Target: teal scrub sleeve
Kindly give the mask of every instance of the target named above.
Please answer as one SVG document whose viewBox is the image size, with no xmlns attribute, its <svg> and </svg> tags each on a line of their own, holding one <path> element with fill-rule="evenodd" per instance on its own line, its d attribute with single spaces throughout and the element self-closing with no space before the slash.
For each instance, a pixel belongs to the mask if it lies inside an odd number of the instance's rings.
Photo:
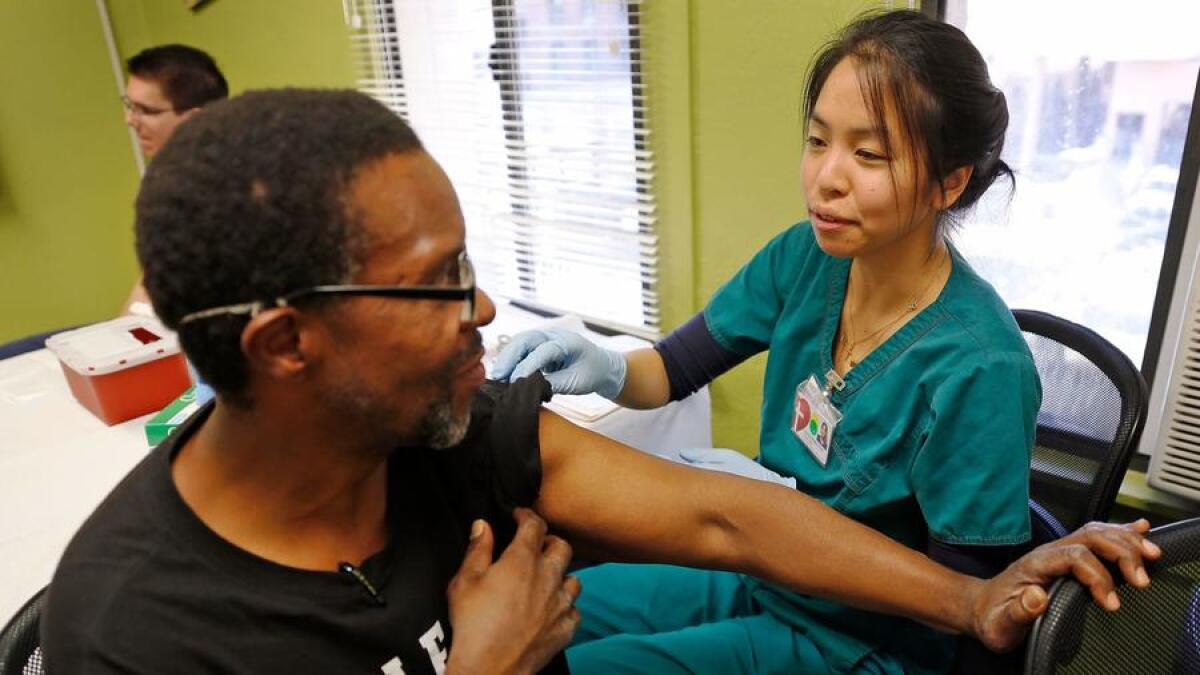
<svg viewBox="0 0 1200 675">
<path fill-rule="evenodd" d="M 711 333 L 721 346 L 743 359 L 765 350 L 769 347 L 771 337 L 786 300 L 796 283 L 802 267 L 802 261 L 811 255 L 816 246 L 811 230 L 806 224 L 792 226 L 774 238 L 714 294 L 704 311 L 704 317 Z"/>
<path fill-rule="evenodd" d="M 986 354 L 956 366 L 954 371 L 933 393 L 931 421 L 910 472 L 914 492 L 931 537 L 943 543 L 958 545 L 1000 545 L 1024 543 L 1031 537 L 1028 504 L 1030 455 L 1035 438 L 1036 422 L 1041 396 L 1040 384 L 1034 364 L 1027 355 L 1016 353 Z"/>
</svg>

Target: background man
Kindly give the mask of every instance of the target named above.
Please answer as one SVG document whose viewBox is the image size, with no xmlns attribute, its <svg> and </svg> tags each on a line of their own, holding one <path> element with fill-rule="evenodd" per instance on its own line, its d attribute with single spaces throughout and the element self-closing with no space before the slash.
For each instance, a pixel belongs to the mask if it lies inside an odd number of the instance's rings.
<svg viewBox="0 0 1200 675">
<path fill-rule="evenodd" d="M 901 614 L 950 631 L 971 633 L 997 649 L 1012 647 L 1046 604 L 1045 583 L 1072 570 L 1109 604 L 1112 580 L 1091 551 L 1118 561 L 1125 576 L 1144 586 L 1142 559 L 1158 552 L 1138 535 L 1148 526 L 1094 526 L 1028 555 L 988 583 L 952 572 L 792 489 L 660 460 L 574 426 L 540 407 L 550 390 L 540 375 L 509 385 L 484 382 L 480 327 L 495 317 L 491 299 L 474 285 L 462 215 L 452 185 L 406 124 L 376 102 L 356 92 L 286 90 L 251 93 L 215 106 L 181 128 L 147 172 L 137 204 L 138 252 L 157 313 L 179 336 L 190 360 L 219 395 L 138 465 L 90 517 L 67 548 L 48 593 L 42 633 L 47 666 L 55 672 L 245 672 L 522 673 L 563 664 L 558 654 L 577 626 L 578 581 L 564 575 L 572 544 L 594 559 L 653 561 L 739 571 L 872 610 Z"/>
<path fill-rule="evenodd" d="M 188 119 L 205 105 L 228 97 L 228 84 L 212 57 L 198 49 L 178 43 L 148 48 L 131 57 L 127 62 L 128 76 L 124 101 L 126 124 L 136 132 L 141 149 L 147 159 L 154 157 L 179 124 Z"/>
<path fill-rule="evenodd" d="M 228 97 L 228 84 L 212 57 L 200 50 L 186 45 L 171 44 L 147 48 L 127 60 L 128 77 L 124 102 L 126 124 L 135 131 L 144 157 L 149 161 L 157 154 L 179 125 L 208 104 Z M 148 298 L 140 280 L 135 285 L 125 303 L 122 313 L 130 313 L 136 303 L 146 303 L 144 309 L 148 310 Z"/>
</svg>

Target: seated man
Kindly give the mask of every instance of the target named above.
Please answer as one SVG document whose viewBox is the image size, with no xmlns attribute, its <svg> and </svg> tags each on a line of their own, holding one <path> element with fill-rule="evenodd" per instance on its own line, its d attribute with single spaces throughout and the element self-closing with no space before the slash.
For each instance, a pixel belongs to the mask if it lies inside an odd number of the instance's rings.
<svg viewBox="0 0 1200 675">
<path fill-rule="evenodd" d="M 178 333 L 188 357 L 219 395 L 126 476 L 69 544 L 50 587 L 41 631 L 46 662 L 52 672 L 524 673 L 564 665 L 559 655 L 579 620 L 572 604 L 581 589 L 565 572 L 572 545 L 594 559 L 653 561 L 744 572 L 864 608 L 908 616 L 948 631 L 972 634 L 996 649 L 1011 648 L 1046 605 L 1044 585 L 1073 570 L 1109 608 L 1115 608 L 1111 577 L 1090 550 L 1119 563 L 1130 580 L 1144 579 L 1143 557 L 1156 558 L 1158 550 L 1140 536 L 1147 526 L 1095 526 L 1030 554 L 987 583 L 949 570 L 791 489 L 663 461 L 582 430 L 540 408 L 550 391 L 540 375 L 509 385 L 484 382 L 479 326 L 492 321 L 495 307 L 474 282 L 459 205 L 448 179 L 406 124 L 377 102 L 355 92 L 285 90 L 253 93 L 219 104 L 182 126 L 147 172 L 137 204 L 138 251 L 156 311 Z"/>
<path fill-rule="evenodd" d="M 155 156 L 179 125 L 208 104 L 228 97 L 228 84 L 212 57 L 203 51 L 186 45 L 171 44 L 147 48 L 127 61 L 128 77 L 124 102 L 126 123 L 135 133 L 144 157 L 148 160 Z M 125 302 L 123 314 L 139 308 L 149 312 L 148 299 L 139 279 Z"/>
</svg>

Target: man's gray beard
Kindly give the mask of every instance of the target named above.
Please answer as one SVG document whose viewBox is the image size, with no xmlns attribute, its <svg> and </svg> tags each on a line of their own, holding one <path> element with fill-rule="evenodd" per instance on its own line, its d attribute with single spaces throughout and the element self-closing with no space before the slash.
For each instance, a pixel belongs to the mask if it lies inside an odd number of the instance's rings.
<svg viewBox="0 0 1200 675">
<path fill-rule="evenodd" d="M 459 420 L 455 418 L 452 400 L 442 400 L 433 405 L 422 419 L 418 428 L 418 441 L 420 445 L 433 449 L 446 449 L 457 445 L 464 439 L 468 429 L 470 420 L 470 413 L 469 409 Z"/>
<path fill-rule="evenodd" d="M 386 406 L 378 405 L 369 393 L 359 389 L 351 383 L 344 384 L 326 390 L 323 397 L 326 404 L 339 411 L 345 419 L 358 419 L 367 434 L 377 436 L 378 444 L 392 448 L 399 441 L 405 445 L 438 449 L 453 447 L 464 439 L 470 423 L 470 409 L 456 420 L 453 401 L 449 394 L 443 399 L 432 403 L 417 424 L 412 442 L 400 441 L 397 435 L 404 433 L 398 428 L 394 410 Z"/>
</svg>

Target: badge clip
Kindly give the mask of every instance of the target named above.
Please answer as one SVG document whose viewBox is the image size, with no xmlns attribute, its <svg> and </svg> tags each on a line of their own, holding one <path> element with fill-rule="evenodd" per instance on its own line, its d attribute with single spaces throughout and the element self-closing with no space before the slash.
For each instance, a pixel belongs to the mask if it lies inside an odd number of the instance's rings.
<svg viewBox="0 0 1200 675">
<path fill-rule="evenodd" d="M 842 391 L 845 387 L 845 383 L 841 376 L 834 370 L 831 369 L 825 374 L 826 384 L 824 391 L 827 397 L 833 390 Z"/>
</svg>

